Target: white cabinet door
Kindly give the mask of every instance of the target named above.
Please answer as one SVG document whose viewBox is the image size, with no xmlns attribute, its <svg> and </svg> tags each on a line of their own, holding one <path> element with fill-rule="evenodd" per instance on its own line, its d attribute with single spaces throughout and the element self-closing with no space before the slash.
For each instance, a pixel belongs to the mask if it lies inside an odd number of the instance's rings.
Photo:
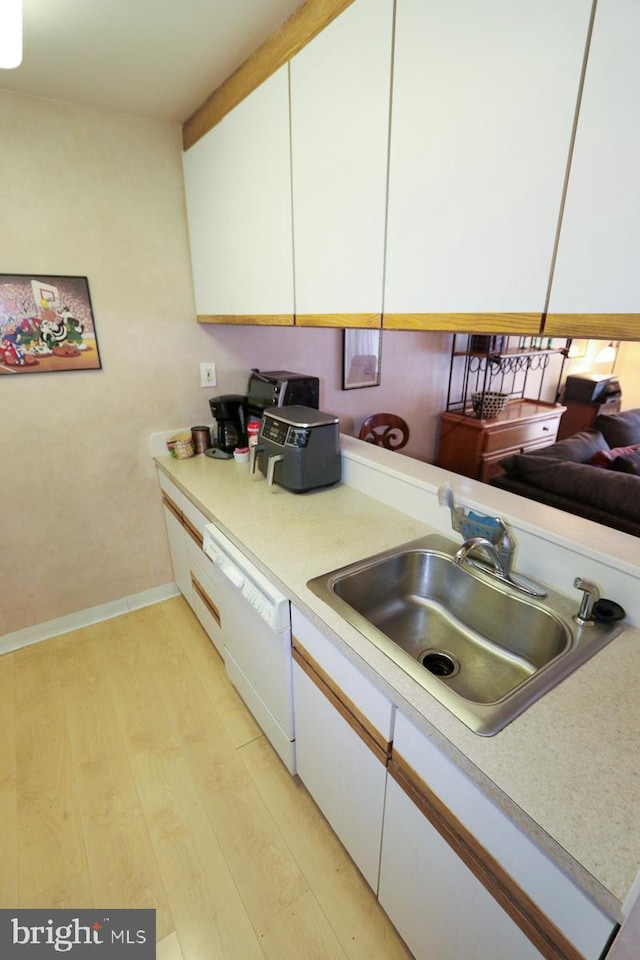
<svg viewBox="0 0 640 960">
<path fill-rule="evenodd" d="M 398 710 L 396 714 L 393 750 L 386 798 L 379 894 L 380 902 L 418 960 L 430 960 L 434 957 L 450 960 L 537 960 L 542 955 L 507 912 L 530 922 L 530 929 L 556 948 L 552 956 L 582 957 L 588 960 L 600 958 L 616 924 L 441 751 Z M 505 910 L 465 863 L 464 857 L 474 864 L 497 896 L 504 896 Z M 404 768 L 409 772 L 410 789 L 406 793 L 394 771 Z M 439 830 L 429 821 L 435 810 Z"/>
<path fill-rule="evenodd" d="M 164 504 L 165 521 L 175 582 L 179 590 L 187 600 L 191 603 L 191 584 L 189 568 L 189 561 L 187 555 L 187 543 L 188 539 L 180 518 L 173 510 L 165 499 Z"/>
<path fill-rule="evenodd" d="M 312 624 L 296 608 L 292 606 L 292 641 L 294 648 L 293 682 L 297 772 L 336 833 L 374 891 L 377 890 L 386 779 L 386 760 L 392 732 L 394 709 L 389 700 Z"/>
<path fill-rule="evenodd" d="M 175 582 L 178 588 L 188 602 L 192 604 L 192 589 L 187 552 L 189 538 L 183 523 L 183 516 L 189 504 L 188 500 L 176 486 L 168 480 L 164 474 L 158 473 L 162 496 L 167 534 Z"/>
<path fill-rule="evenodd" d="M 600 0 L 597 6 L 565 207 L 549 307 L 549 313 L 640 314 L 640 285 L 638 281 L 638 264 L 640 256 L 640 191 L 638 187 L 638 172 L 640 168 L 640 113 L 638 102 L 640 87 L 640 59 L 637 52 L 640 39 L 640 5 L 634 0 Z M 638 337 L 640 317 L 635 317 L 635 333 L 629 329 L 629 336 Z"/>
<path fill-rule="evenodd" d="M 386 767 L 370 750 L 329 700 L 298 664 L 293 664 L 293 682 L 297 772 L 339 838 L 373 890 L 377 891 L 386 777 Z"/>
<path fill-rule="evenodd" d="M 324 672 L 329 677 L 352 704 L 354 709 L 362 715 L 364 720 L 379 736 L 380 743 L 385 744 L 391 741 L 393 733 L 393 721 L 395 708 L 383 693 L 337 647 L 331 640 L 296 607 L 291 607 L 291 627 L 294 646 L 299 641 Z"/>
<path fill-rule="evenodd" d="M 398 0 L 397 8 L 392 110 L 385 313 L 494 312 L 543 314 L 592 0 L 483 0 Z"/>
<path fill-rule="evenodd" d="M 293 273 L 288 68 L 286 64 L 242 102 L 205 136 L 184 154 L 184 176 L 197 315 L 249 315 L 262 314 L 293 315 Z"/>
<path fill-rule="evenodd" d="M 379 897 L 382 906 L 417 960 L 542 960 L 542 956 L 496 902 L 421 813 L 394 780 L 389 779 L 386 801 Z"/>
<path fill-rule="evenodd" d="M 226 610 L 223 603 L 224 591 L 224 577 L 193 540 L 189 539 L 186 546 L 191 592 L 190 602 L 194 612 L 220 655 L 224 660 L 223 618 L 226 618 Z"/>
<path fill-rule="evenodd" d="M 291 101 L 296 310 L 299 320 L 310 314 L 357 313 L 381 314 L 383 271 L 393 4 L 390 0 L 357 0 L 291 61 Z"/>
</svg>

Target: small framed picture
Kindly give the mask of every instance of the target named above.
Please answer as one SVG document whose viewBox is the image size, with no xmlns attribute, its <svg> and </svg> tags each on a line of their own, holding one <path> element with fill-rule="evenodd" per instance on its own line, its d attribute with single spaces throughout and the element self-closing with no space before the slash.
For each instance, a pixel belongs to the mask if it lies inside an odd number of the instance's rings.
<svg viewBox="0 0 640 960">
<path fill-rule="evenodd" d="M 0 275 L 0 375 L 28 374 L 100 369 L 101 363 L 87 278 L 36 274 L 18 275 Z"/>
<path fill-rule="evenodd" d="M 381 372 L 381 359 L 382 331 L 378 329 L 345 329 L 343 343 L 343 379 L 342 390 L 376 386 L 380 384 Z"/>
</svg>

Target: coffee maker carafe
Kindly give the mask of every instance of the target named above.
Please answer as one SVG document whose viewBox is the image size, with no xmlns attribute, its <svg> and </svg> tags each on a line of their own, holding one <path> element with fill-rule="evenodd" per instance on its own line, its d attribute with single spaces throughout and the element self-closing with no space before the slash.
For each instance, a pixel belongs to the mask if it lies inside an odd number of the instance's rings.
<svg viewBox="0 0 640 960">
<path fill-rule="evenodd" d="M 236 447 L 243 447 L 247 445 L 246 424 L 246 396 L 238 395 L 223 395 L 209 399 L 211 413 L 216 421 L 215 444 L 214 450 L 218 450 L 223 456 L 231 457 Z"/>
</svg>

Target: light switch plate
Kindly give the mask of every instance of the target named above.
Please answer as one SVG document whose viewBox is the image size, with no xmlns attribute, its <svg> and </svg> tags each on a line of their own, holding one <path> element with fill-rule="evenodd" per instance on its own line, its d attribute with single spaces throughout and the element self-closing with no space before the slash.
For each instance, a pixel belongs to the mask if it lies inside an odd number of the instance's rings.
<svg viewBox="0 0 640 960">
<path fill-rule="evenodd" d="M 215 364 L 211 362 L 200 364 L 200 381 L 203 388 L 216 386 L 216 373 Z"/>
</svg>

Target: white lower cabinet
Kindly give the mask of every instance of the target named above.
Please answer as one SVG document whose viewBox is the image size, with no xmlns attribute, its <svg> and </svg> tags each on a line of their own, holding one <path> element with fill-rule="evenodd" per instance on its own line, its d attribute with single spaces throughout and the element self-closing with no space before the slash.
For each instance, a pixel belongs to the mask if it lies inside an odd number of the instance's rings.
<svg viewBox="0 0 640 960">
<path fill-rule="evenodd" d="M 379 891 L 382 906 L 418 960 L 574 960 L 599 960 L 617 924 L 606 915 L 534 844 L 461 771 L 398 711 L 386 795 Z"/>
<path fill-rule="evenodd" d="M 387 790 L 384 825 L 384 836 L 379 895 L 382 906 L 418 960 L 468 960 L 539 960 L 543 956 L 517 927 L 397 783 L 390 778 Z"/>
<path fill-rule="evenodd" d="M 223 613 L 216 581 L 224 575 L 217 573 L 200 547 L 191 541 L 187 546 L 191 595 L 188 599 L 194 612 L 220 655 L 224 659 L 224 651 L 222 627 Z"/>
<path fill-rule="evenodd" d="M 293 649 L 294 653 L 293 680 L 297 770 L 300 777 L 372 889 L 377 890 L 386 779 L 386 765 L 392 728 L 393 706 L 315 627 L 294 608 L 292 612 Z"/>
<path fill-rule="evenodd" d="M 166 528 L 175 582 L 178 588 L 188 601 L 191 602 L 191 584 L 189 572 L 189 561 L 187 555 L 187 544 L 188 540 L 183 523 L 183 513 L 187 498 L 172 484 L 164 476 L 159 476 L 161 486 Z"/>
<path fill-rule="evenodd" d="M 216 572 L 202 549 L 204 525 L 209 521 L 180 490 L 163 475 L 159 474 L 170 552 L 176 585 L 190 605 L 221 656 L 223 652 L 221 621 L 222 616 L 216 584 Z"/>
</svg>

